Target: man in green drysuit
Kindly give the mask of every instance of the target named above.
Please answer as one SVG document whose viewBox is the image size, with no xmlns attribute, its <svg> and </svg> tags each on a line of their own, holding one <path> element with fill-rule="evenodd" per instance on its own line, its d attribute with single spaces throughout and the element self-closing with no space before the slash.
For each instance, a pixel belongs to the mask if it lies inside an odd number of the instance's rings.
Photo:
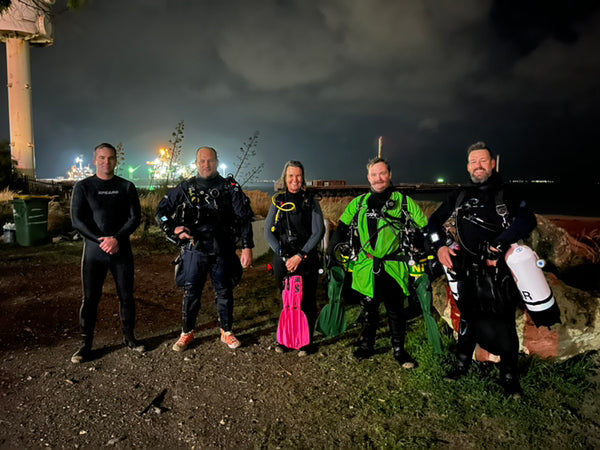
<svg viewBox="0 0 600 450">
<path fill-rule="evenodd" d="M 364 296 L 361 300 L 363 325 L 357 348 L 353 355 L 360 360 L 370 358 L 374 353 L 375 338 L 379 320 L 379 306 L 382 301 L 387 311 L 394 357 L 403 367 L 408 369 L 416 367 L 416 362 L 404 349 L 406 329 L 406 320 L 404 308 L 405 300 L 409 293 L 409 272 L 407 263 L 414 263 L 409 247 L 409 233 L 427 225 L 427 218 L 413 199 L 395 190 L 391 183 L 392 173 L 389 163 L 381 158 L 374 158 L 367 164 L 368 178 L 371 188 L 370 192 L 352 200 L 340 218 L 339 225 L 332 239 L 328 250 L 329 258 L 333 261 L 336 245 L 346 239 L 355 224 L 361 249 L 356 249 L 355 260 L 352 266 L 352 288 Z"/>
</svg>

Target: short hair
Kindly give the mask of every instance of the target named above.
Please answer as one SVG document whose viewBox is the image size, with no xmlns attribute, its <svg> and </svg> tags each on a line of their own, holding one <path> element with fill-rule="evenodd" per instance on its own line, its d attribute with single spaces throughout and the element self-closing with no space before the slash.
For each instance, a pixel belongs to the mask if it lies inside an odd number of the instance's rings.
<svg viewBox="0 0 600 450">
<path fill-rule="evenodd" d="M 108 143 L 101 143 L 94 148 L 94 156 L 96 156 L 97 149 L 106 148 L 113 151 L 115 157 L 117 156 L 117 152 L 116 148 L 112 145 Z"/>
<path fill-rule="evenodd" d="M 467 152 L 467 154 L 468 158 L 469 156 L 473 151 L 482 150 L 487 150 L 492 160 L 494 157 L 493 151 L 491 149 L 485 142 L 481 141 L 478 141 L 468 147 Z"/>
<path fill-rule="evenodd" d="M 388 172 L 392 173 L 391 172 L 391 166 L 389 162 L 383 158 L 379 157 L 375 157 L 368 161 L 367 166 L 366 164 L 367 172 L 374 165 L 379 163 L 383 163 L 386 165 Z"/>
<path fill-rule="evenodd" d="M 203 149 L 208 149 L 213 152 L 214 155 L 216 160 L 218 160 L 218 156 L 217 151 L 212 147 L 206 146 L 202 146 L 198 148 L 196 152 L 196 159 L 197 159 L 199 151 Z"/>
<path fill-rule="evenodd" d="M 302 181 L 301 188 L 304 189 L 306 188 L 305 172 L 303 164 L 299 161 L 295 160 L 291 160 L 285 163 L 279 183 L 285 189 L 287 188 L 286 181 L 286 177 L 287 171 L 289 167 L 295 167 L 301 169 Z"/>
</svg>

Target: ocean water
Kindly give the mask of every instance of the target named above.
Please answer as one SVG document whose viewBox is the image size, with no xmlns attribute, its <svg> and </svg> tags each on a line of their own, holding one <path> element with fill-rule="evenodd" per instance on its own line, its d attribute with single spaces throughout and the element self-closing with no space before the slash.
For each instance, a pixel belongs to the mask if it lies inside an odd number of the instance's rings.
<svg viewBox="0 0 600 450">
<path fill-rule="evenodd" d="M 533 211 L 540 214 L 581 216 L 590 217 L 600 217 L 600 183 L 579 184 L 554 182 L 550 184 L 536 183 L 528 183 L 518 184 L 523 194 L 523 197 Z"/>
<path fill-rule="evenodd" d="M 600 217 L 600 184 L 575 184 L 554 182 L 556 183 L 519 183 L 514 185 L 533 212 L 548 215 L 564 215 L 590 217 Z M 443 193 L 425 194 L 417 193 L 412 196 L 417 200 L 441 201 L 448 195 Z"/>
<path fill-rule="evenodd" d="M 520 183 L 515 184 L 532 211 L 539 214 L 554 215 L 565 215 L 589 217 L 600 217 L 600 183 L 579 184 L 554 182 L 555 183 Z M 444 191 L 434 193 L 415 193 L 410 195 L 417 200 L 424 201 L 443 201 L 447 195 Z M 259 190 L 270 194 L 274 193 L 274 183 L 256 183 L 243 187 L 247 190 Z"/>
</svg>

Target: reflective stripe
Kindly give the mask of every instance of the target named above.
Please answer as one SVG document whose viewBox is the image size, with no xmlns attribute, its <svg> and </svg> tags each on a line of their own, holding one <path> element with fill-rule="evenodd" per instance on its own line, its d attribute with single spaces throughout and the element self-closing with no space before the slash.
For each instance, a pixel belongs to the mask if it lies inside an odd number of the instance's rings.
<svg viewBox="0 0 600 450">
<path fill-rule="evenodd" d="M 553 306 L 555 302 L 555 299 L 551 292 L 550 296 L 543 300 L 539 301 L 530 301 L 524 300 L 526 306 L 528 310 L 535 312 L 543 311 Z"/>
</svg>

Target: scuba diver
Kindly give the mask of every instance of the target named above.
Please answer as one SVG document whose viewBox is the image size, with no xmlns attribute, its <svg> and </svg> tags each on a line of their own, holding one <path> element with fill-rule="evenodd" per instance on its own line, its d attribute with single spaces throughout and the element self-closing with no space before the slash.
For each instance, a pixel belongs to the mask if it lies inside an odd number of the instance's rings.
<svg viewBox="0 0 600 450">
<path fill-rule="evenodd" d="M 512 244 L 528 236 L 537 224 L 535 216 L 527 207 L 525 202 L 503 183 L 500 176 L 495 169 L 496 165 L 492 151 L 484 142 L 476 142 L 467 149 L 468 160 L 467 169 L 471 178 L 471 185 L 460 189 L 450 195 L 430 217 L 428 228 L 431 243 L 437 251 L 438 259 L 457 282 L 457 305 L 461 315 L 455 367 L 447 374 L 446 379 L 455 380 L 467 374 L 477 344 L 489 352 L 500 356 L 500 382 L 506 396 L 518 397 L 522 394 L 517 365 L 519 345 L 515 321 L 516 306 L 521 297 L 504 257 Z M 445 222 L 450 218 L 454 219 L 456 231 L 455 238 L 446 234 Z"/>
<path fill-rule="evenodd" d="M 407 263 L 411 262 L 413 257 L 406 249 L 411 233 L 417 232 L 427 224 L 427 218 L 413 199 L 395 190 L 391 182 L 392 174 L 389 162 L 381 158 L 373 158 L 367 165 L 368 175 L 371 191 L 352 200 L 340 218 L 339 224 L 331 240 L 328 250 L 329 265 L 336 260 L 336 252 L 340 243 L 349 239 L 353 241 L 354 246 L 350 250 L 353 259 L 352 288 L 362 294 L 361 302 L 363 326 L 354 355 L 359 360 L 370 358 L 374 353 L 374 346 L 379 320 L 379 308 L 382 301 L 387 311 L 394 358 L 406 369 L 411 369 L 417 366 L 416 362 L 404 349 L 406 326 L 405 300 L 409 293 L 409 272 Z"/>
<path fill-rule="evenodd" d="M 215 291 L 215 299 L 220 322 L 221 340 L 230 348 L 234 349 L 240 346 L 240 342 L 233 333 L 233 289 L 241 279 L 243 268 L 249 267 L 252 262 L 253 235 L 252 228 L 253 213 L 249 200 L 233 177 L 224 178 L 218 174 L 218 159 L 216 149 L 209 147 L 202 147 L 197 150 L 196 161 L 198 176 L 183 181 L 168 192 L 158 205 L 156 220 L 171 242 L 181 246 L 181 253 L 176 262 L 176 285 L 184 289 L 182 313 L 183 319 L 181 336 L 173 346 L 173 351 L 184 351 L 193 341 L 197 318 L 201 305 L 202 292 L 209 274 Z M 241 241 L 241 258 L 236 255 L 237 241 Z"/>
<path fill-rule="evenodd" d="M 285 164 L 280 181 L 285 186 L 285 190 L 274 195 L 265 223 L 265 238 L 274 253 L 273 260 L 273 269 L 279 288 L 283 291 L 286 277 L 292 275 L 300 275 L 302 279 L 302 291 L 301 310 L 305 313 L 308 323 L 310 338 L 310 343 L 300 348 L 297 356 L 304 356 L 315 351 L 313 336 L 317 315 L 316 293 L 320 264 L 317 248 L 319 243 L 323 237 L 325 230 L 323 216 L 319 203 L 312 194 L 306 192 L 305 173 L 302 163 L 298 161 L 289 161 Z M 279 343 L 275 349 L 279 352 L 289 351 L 287 347 Z"/>
</svg>

